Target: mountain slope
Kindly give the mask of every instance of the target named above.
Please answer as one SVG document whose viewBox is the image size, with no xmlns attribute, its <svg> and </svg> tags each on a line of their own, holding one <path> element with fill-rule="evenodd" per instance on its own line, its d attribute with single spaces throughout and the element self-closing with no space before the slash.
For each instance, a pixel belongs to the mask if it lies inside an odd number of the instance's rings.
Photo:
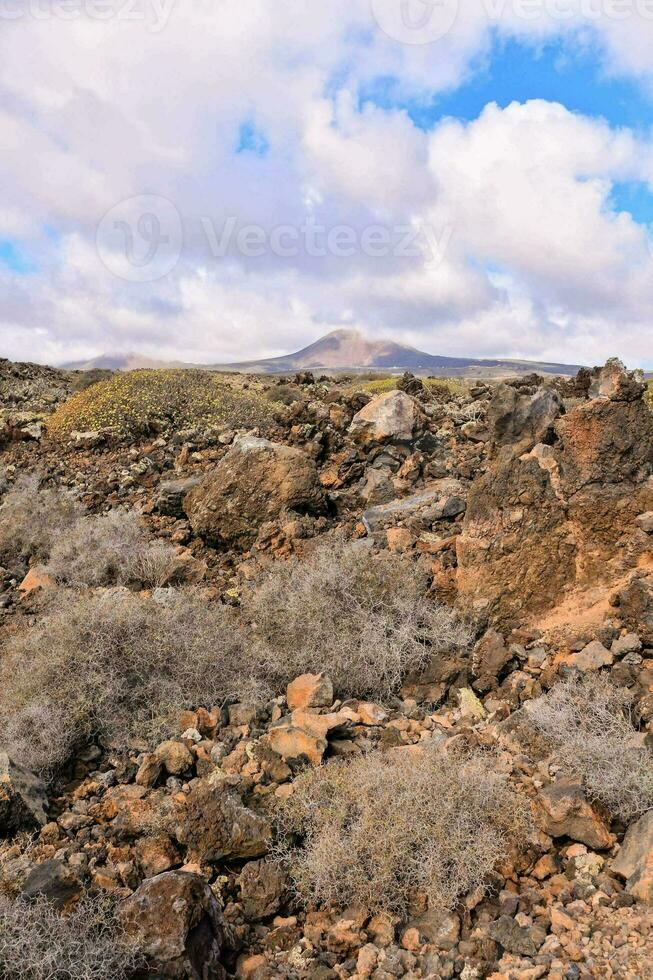
<svg viewBox="0 0 653 980">
<path fill-rule="evenodd" d="M 532 372 L 571 375 L 576 373 L 580 366 L 510 359 L 481 359 L 465 357 L 450 357 L 426 353 L 410 346 L 389 340 L 372 340 L 353 329 L 337 329 L 297 352 L 273 358 L 221 364 L 201 365 L 179 362 L 164 362 L 131 353 L 106 354 L 85 362 L 78 362 L 65 365 L 68 369 L 86 370 L 104 368 L 115 370 L 130 370 L 147 367 L 204 367 L 208 369 L 277 374 L 306 370 L 329 371 L 350 371 L 373 370 L 398 372 L 409 370 L 415 373 L 449 376 L 461 375 L 484 377 L 519 375 Z"/>
<path fill-rule="evenodd" d="M 300 370 L 379 370 L 394 371 L 409 370 L 414 372 L 449 375 L 471 374 L 481 376 L 504 374 L 520 374 L 533 372 L 575 375 L 580 366 L 506 359 L 482 359 L 433 355 L 403 344 L 386 340 L 369 340 L 356 330 L 338 329 L 324 336 L 314 343 L 295 353 L 275 358 L 230 364 L 221 366 L 250 372 L 279 373 Z"/>
</svg>

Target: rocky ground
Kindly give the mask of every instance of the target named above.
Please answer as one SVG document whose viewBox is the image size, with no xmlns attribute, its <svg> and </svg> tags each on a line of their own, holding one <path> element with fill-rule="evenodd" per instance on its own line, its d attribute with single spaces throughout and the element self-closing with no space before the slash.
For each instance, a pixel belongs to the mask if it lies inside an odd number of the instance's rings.
<svg viewBox="0 0 653 980">
<path fill-rule="evenodd" d="M 44 897 L 65 915 L 86 894 L 110 896 L 143 957 L 132 975 L 166 977 L 462 978 L 467 979 L 653 977 L 653 795 L 645 796 L 653 765 L 653 419 L 640 381 L 615 362 L 570 381 L 529 377 L 504 384 L 432 385 L 408 375 L 377 395 L 354 379 L 238 379 L 268 401 L 273 413 L 266 427 L 169 428 L 159 421 L 139 436 L 109 430 L 77 431 L 56 440 L 48 432 L 48 414 L 86 383 L 75 375 L 1 362 L 3 492 L 8 495 L 25 474 L 37 474 L 42 488 L 68 489 L 93 515 L 123 507 L 137 512 L 149 536 L 176 547 L 176 584 L 197 588 L 205 601 L 235 609 L 271 568 L 293 556 L 307 562 L 318 547 L 345 539 L 374 555 L 390 552 L 428 582 L 428 600 L 454 608 L 473 633 L 473 643 L 434 657 L 385 698 L 339 697 L 327 663 L 260 699 L 182 706 L 172 738 L 119 751 L 100 736 L 88 740 L 54 781 L 30 772 L 22 759 L 0 752 L 0 887 L 13 903 Z M 306 901 L 276 853 L 276 816 L 306 769 L 382 753 L 420 753 L 435 745 L 445 753 L 457 745 L 489 754 L 529 810 L 531 825 L 524 846 L 509 849 L 483 885 L 447 909 L 429 908 L 417 887 L 403 913 Z M 624 743 L 623 783 L 643 784 L 639 807 L 613 806 L 585 773 L 566 763 L 560 740 L 533 732 L 528 706 L 568 679 L 604 678 L 628 698 L 630 734 Z M 5 641 L 39 621 L 47 595 L 65 588 L 40 557 L 14 553 L 0 567 L 0 628 Z M 0 976 L 19 976 L 3 963 L 0 937 Z M 22 971 L 25 976 L 96 976 Z"/>
</svg>

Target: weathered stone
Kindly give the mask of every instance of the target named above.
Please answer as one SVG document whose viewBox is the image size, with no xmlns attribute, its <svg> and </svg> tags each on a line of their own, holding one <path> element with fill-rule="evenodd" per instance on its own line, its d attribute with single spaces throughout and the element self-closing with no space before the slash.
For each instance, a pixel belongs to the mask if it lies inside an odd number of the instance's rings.
<svg viewBox="0 0 653 980">
<path fill-rule="evenodd" d="M 271 828 L 268 820 L 247 808 L 219 782 L 204 779 L 196 782 L 184 802 L 180 803 L 172 820 L 170 829 L 176 840 L 188 848 L 190 858 L 202 863 L 209 863 L 224 860 L 262 857 L 267 852 L 271 837 Z"/>
<path fill-rule="evenodd" d="M 284 725 L 271 729 L 263 739 L 264 743 L 275 752 L 292 767 L 309 764 L 318 766 L 321 762 L 327 747 L 326 738 L 320 735 L 316 735 L 297 727 Z"/>
<path fill-rule="evenodd" d="M 595 399 L 579 406 L 556 422 L 556 430 L 561 441 L 560 457 L 563 487 L 566 494 L 570 494 L 589 484 L 616 484 L 626 480 L 639 482 L 649 475 L 653 464 L 653 414 L 642 400 L 631 402 L 620 402 L 603 399 Z"/>
<path fill-rule="evenodd" d="M 182 863 L 181 855 L 168 836 L 160 834 L 156 836 L 147 836 L 138 840 L 134 847 L 134 853 L 144 877 L 149 878 L 170 870 Z"/>
<path fill-rule="evenodd" d="M 23 594 L 28 594 L 38 590 L 45 590 L 55 588 L 57 584 L 56 580 L 41 566 L 33 566 L 19 585 L 19 589 Z"/>
<path fill-rule="evenodd" d="M 497 679 L 504 666 L 512 659 L 513 655 L 505 643 L 503 636 L 495 630 L 488 630 L 476 644 L 473 654 L 473 661 L 474 671 L 477 676 L 477 680 L 474 685 L 478 690 L 485 691 L 497 686 Z"/>
<path fill-rule="evenodd" d="M 584 672 L 597 670 L 602 667 L 611 665 L 614 661 L 614 655 L 604 647 L 604 646 L 599 640 L 595 640 L 586 645 L 581 651 L 572 654 L 568 659 L 568 663 L 573 667 Z"/>
<path fill-rule="evenodd" d="M 242 871 L 239 879 L 243 909 L 245 915 L 249 920 L 258 921 L 264 919 L 278 912 L 287 886 L 287 877 L 278 864 L 263 860 L 247 863 Z"/>
<path fill-rule="evenodd" d="M 172 740 L 168 740 L 158 745 L 154 753 L 156 759 L 170 775 L 181 775 L 190 769 L 193 764 L 193 757 L 189 750 L 183 742 Z"/>
<path fill-rule="evenodd" d="M 637 526 L 647 534 L 653 534 L 653 511 L 648 511 L 637 516 L 636 521 Z"/>
<path fill-rule="evenodd" d="M 12 760 L 7 753 L 0 752 L 0 837 L 11 835 L 21 830 L 31 830 L 44 826 L 47 822 L 46 810 L 48 805 L 45 784 L 33 773 Z"/>
<path fill-rule="evenodd" d="M 402 553 L 411 549 L 415 542 L 415 537 L 413 533 L 406 528 L 389 528 L 386 533 L 387 544 L 389 551 L 397 553 Z"/>
<path fill-rule="evenodd" d="M 163 515 L 180 518 L 184 516 L 183 501 L 187 494 L 201 482 L 201 477 L 194 476 L 183 479 L 162 481 L 155 499 L 155 505 L 158 512 Z"/>
<path fill-rule="evenodd" d="M 434 522 L 444 519 L 452 519 L 466 511 L 465 488 L 459 481 L 451 478 L 444 478 L 430 483 L 418 494 L 385 504 L 370 508 L 363 513 L 362 520 L 369 533 L 384 528 L 392 527 L 401 522 L 416 530 L 430 529 Z"/>
<path fill-rule="evenodd" d="M 523 452 L 537 444 L 546 441 L 552 431 L 554 422 L 562 412 L 562 405 L 559 395 L 554 390 L 541 388 L 532 395 L 522 394 L 512 386 L 499 385 L 488 407 L 486 422 L 493 443 L 498 446 L 513 445 L 518 451 Z"/>
<path fill-rule="evenodd" d="M 588 391 L 589 398 L 605 398 L 615 401 L 640 401 L 646 387 L 637 380 L 633 372 L 628 372 L 623 363 L 617 358 L 610 358 L 600 370 L 595 371 L 590 383 Z"/>
<path fill-rule="evenodd" d="M 471 485 L 462 534 L 457 538 L 457 583 L 461 605 L 506 627 L 527 616 L 534 619 L 564 600 L 572 588 L 587 590 L 622 577 L 646 551 L 647 545 L 634 520 L 653 507 L 653 415 L 642 400 L 612 400 L 605 397 L 582 403 L 554 423 L 558 441 L 552 445 L 537 445 L 528 453 L 507 459 L 502 457 Z"/>
<path fill-rule="evenodd" d="M 384 723 L 388 717 L 387 711 L 379 705 L 371 702 L 359 702 L 356 710 L 361 724 L 368 726 L 378 726 Z"/>
<path fill-rule="evenodd" d="M 154 786 L 160 777 L 163 771 L 163 764 L 154 752 L 150 753 L 146 753 L 136 774 L 135 781 L 137 785 L 150 788 Z"/>
<path fill-rule="evenodd" d="M 292 712 L 291 723 L 295 728 L 326 739 L 331 733 L 345 734 L 352 724 L 357 724 L 360 720 L 359 714 L 348 708 L 344 708 L 336 712 L 319 713 L 310 709 L 297 709 Z"/>
<path fill-rule="evenodd" d="M 128 935 L 132 937 L 155 975 L 168 977 L 174 980 L 224 980 L 226 973 L 221 963 L 225 942 L 225 926 L 220 906 L 207 882 L 200 875 L 176 871 L 158 875 L 143 882 L 134 894 L 125 901 L 121 910 L 121 917 Z"/>
<path fill-rule="evenodd" d="M 643 642 L 648 645 L 653 645 L 653 575 L 636 572 L 624 586 L 618 590 L 614 598 L 618 607 L 619 615 L 623 623 L 637 632 Z"/>
<path fill-rule="evenodd" d="M 60 860 L 54 859 L 45 861 L 33 868 L 26 880 L 22 890 L 22 896 L 26 899 L 33 899 L 41 896 L 45 898 L 58 909 L 64 909 L 80 897 L 82 890 L 82 885 L 78 876 Z"/>
<path fill-rule="evenodd" d="M 410 442 L 424 426 L 424 416 L 417 402 L 403 391 L 394 390 L 376 396 L 354 416 L 349 430 L 356 438 L 365 443 L 386 441 L 395 442 Z"/>
<path fill-rule="evenodd" d="M 580 784 L 562 780 L 540 791 L 539 800 L 542 829 L 550 836 L 556 838 L 567 836 L 594 849 L 605 849 L 613 844 L 614 838 L 604 820 L 593 808 L 587 800 Z"/>
<path fill-rule="evenodd" d="M 491 937 L 509 952 L 530 957 L 536 956 L 545 938 L 544 930 L 519 926 L 515 919 L 507 915 L 503 915 L 497 920 L 491 923 L 488 930 Z"/>
<path fill-rule="evenodd" d="M 642 648 L 642 643 L 639 636 L 635 633 L 628 633 L 623 636 L 619 637 L 612 642 L 610 650 L 615 657 L 622 657 L 630 653 L 639 653 Z"/>
<path fill-rule="evenodd" d="M 287 701 L 289 709 L 329 706 L 333 703 L 333 685 L 329 677 L 324 673 L 318 674 L 303 674 L 290 683 L 287 688 Z"/>
<path fill-rule="evenodd" d="M 417 930 L 421 944 L 427 943 L 440 950 L 452 950 L 456 945 L 460 935 L 460 918 L 453 913 L 434 910 L 430 910 L 422 915 L 409 921 L 408 926 Z"/>
<path fill-rule="evenodd" d="M 238 441 L 210 473 L 184 499 L 184 507 L 194 531 L 212 544 L 246 548 L 253 543 L 262 525 L 288 511 L 292 512 L 320 514 L 326 510 L 326 502 L 313 459 L 299 449 L 249 437 Z"/>
<path fill-rule="evenodd" d="M 111 832 L 116 838 L 133 839 L 152 832 L 155 828 L 159 828 L 167 816 L 169 803 L 162 790 L 150 790 L 144 786 L 134 784 L 111 787 L 100 802 L 89 811 L 94 818 L 102 822 L 111 822 Z"/>
<path fill-rule="evenodd" d="M 550 476 L 531 455 L 517 459 L 502 460 L 475 481 L 470 489 L 462 533 L 456 540 L 458 564 L 457 581 L 461 603 L 476 613 L 492 613 L 498 622 L 510 623 L 526 610 L 532 613 L 551 607 L 574 576 L 576 544 L 570 537 L 565 512 L 551 484 Z"/>
<path fill-rule="evenodd" d="M 640 901 L 653 905 L 653 811 L 648 811 L 628 828 L 618 855 L 612 865 L 612 870 L 627 881 L 626 890 Z"/>
<path fill-rule="evenodd" d="M 392 471 L 384 467 L 368 469 L 365 474 L 365 481 L 359 491 L 358 495 L 361 501 L 368 507 L 380 505 L 392 501 L 396 495 L 392 475 Z"/>
<path fill-rule="evenodd" d="M 468 718 L 477 721 L 483 720 L 487 716 L 487 712 L 482 703 L 470 688 L 461 688 L 458 692 L 459 705 L 462 718 Z"/>
</svg>

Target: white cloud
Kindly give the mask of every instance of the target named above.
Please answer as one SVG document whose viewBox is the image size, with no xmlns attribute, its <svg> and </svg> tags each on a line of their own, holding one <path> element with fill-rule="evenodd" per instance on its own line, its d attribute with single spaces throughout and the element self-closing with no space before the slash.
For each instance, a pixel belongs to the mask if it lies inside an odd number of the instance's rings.
<svg viewBox="0 0 653 980">
<path fill-rule="evenodd" d="M 646 230 L 609 203 L 613 182 L 637 179 L 653 183 L 653 147 L 649 139 L 540 101 L 500 109 L 492 104 L 472 123 L 444 120 L 428 135 L 415 127 L 406 113 L 358 103 L 362 87 L 393 77 L 408 96 L 428 98 L 465 78 L 471 58 L 487 47 L 492 29 L 532 39 L 587 29 L 587 18 L 556 19 L 548 13 L 529 22 L 510 0 L 497 23 L 489 0 L 461 3 L 455 27 L 434 45 L 401 44 L 380 31 L 367 0 L 289 1 L 181 0 L 162 8 L 169 20 L 153 22 L 154 0 L 139 0 L 146 20 L 75 21 L 0 18 L 0 233 L 30 253 L 38 269 L 26 276 L 0 271 L 0 343 L 7 356 L 59 360 L 119 349 L 137 349 L 159 356 L 220 360 L 274 354 L 309 342 L 333 326 L 349 324 L 402 338 L 440 353 L 526 355 L 561 360 L 599 359 L 617 351 L 635 363 L 649 358 L 648 314 L 653 298 L 653 264 Z M 143 193 L 171 199 L 183 217 L 185 242 L 178 265 L 165 279 L 151 283 L 128 283 L 110 274 L 94 248 L 98 222 L 117 202 Z M 265 254 L 247 259 L 232 248 L 223 259 L 213 255 L 205 234 L 208 219 L 218 235 L 230 215 L 269 234 L 280 225 L 348 225 L 358 244 L 353 255 Z M 645 75 L 653 70 L 653 23 L 638 15 L 619 22 L 605 14 L 590 27 L 604 48 L 607 67 Z M 448 247 L 437 264 L 424 252 L 406 256 L 397 246 L 405 227 L 428 229 Z M 377 258 L 359 247 L 366 227 L 385 224 L 392 243 L 388 254 Z M 236 153 L 240 126 L 254 124 L 269 145 L 268 154 Z"/>
</svg>

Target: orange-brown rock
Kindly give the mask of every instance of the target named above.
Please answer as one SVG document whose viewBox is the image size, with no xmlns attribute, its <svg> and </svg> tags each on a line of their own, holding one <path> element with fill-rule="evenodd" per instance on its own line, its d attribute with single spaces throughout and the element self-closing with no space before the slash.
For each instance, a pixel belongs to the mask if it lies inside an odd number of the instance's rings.
<svg viewBox="0 0 653 980">
<path fill-rule="evenodd" d="M 611 582 L 637 566 L 643 553 L 650 549 L 649 538 L 637 523 L 638 516 L 653 508 L 653 415 L 641 398 L 642 387 L 622 371 L 622 382 L 615 375 L 614 365 L 608 365 L 606 387 L 613 392 L 626 392 L 625 400 L 603 396 L 581 404 L 555 422 L 556 444 L 535 446 L 529 453 L 515 455 L 505 446 L 499 459 L 471 486 L 462 531 L 456 542 L 458 564 L 457 583 L 460 605 L 503 625 L 513 625 L 517 619 L 534 621 L 537 615 L 558 605 L 569 592 Z"/>
<path fill-rule="evenodd" d="M 333 686 L 329 677 L 324 673 L 318 674 L 305 674 L 298 677 L 287 686 L 287 701 L 289 709 L 329 706 L 333 703 Z"/>
<path fill-rule="evenodd" d="M 55 588 L 57 583 L 55 579 L 41 566 L 34 566 L 29 571 L 22 581 L 19 586 L 19 590 L 25 594 L 28 594 L 37 590 Z"/>
<path fill-rule="evenodd" d="M 541 790 L 538 802 L 539 822 L 545 833 L 552 837 L 568 837 L 595 849 L 604 849 L 612 846 L 615 840 L 602 816 L 593 808 L 587 800 L 580 785 L 572 781 L 562 780 Z"/>
</svg>

